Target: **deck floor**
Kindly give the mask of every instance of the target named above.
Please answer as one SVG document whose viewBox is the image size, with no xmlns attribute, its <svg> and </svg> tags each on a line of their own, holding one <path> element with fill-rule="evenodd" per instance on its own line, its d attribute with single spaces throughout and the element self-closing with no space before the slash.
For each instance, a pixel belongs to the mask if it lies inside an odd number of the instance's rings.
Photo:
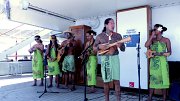
<svg viewBox="0 0 180 101">
<path fill-rule="evenodd" d="M 55 87 L 55 86 L 51 88 L 47 88 L 47 93 L 43 94 L 43 96 L 42 94 L 44 91 L 44 86 L 31 86 L 33 83 L 32 74 L 22 74 L 24 75 L 14 76 L 9 75 L 5 76 L 0 76 L 0 101 L 84 101 L 84 87 L 82 86 L 76 86 L 76 90 L 74 91 L 70 91 L 67 89 L 59 89 Z M 101 88 L 96 88 L 98 92 L 90 94 L 86 94 L 87 96 L 88 101 L 104 101 L 104 96 L 103 89 Z M 121 101 L 138 101 L 138 93 L 128 92 L 122 91 L 121 94 Z M 110 91 L 110 101 L 116 101 L 116 98 L 114 94 L 114 90 Z M 148 96 L 147 94 L 141 94 L 141 101 L 146 101 Z M 153 97 L 153 101 L 161 101 L 162 99 L 162 97 Z M 57 93 L 48 93 L 50 92 L 59 92 Z M 42 95 L 41 97 L 39 98 L 40 95 Z M 39 92 L 41 93 L 36 93 Z M 38 82 L 39 84 L 39 81 Z"/>
</svg>

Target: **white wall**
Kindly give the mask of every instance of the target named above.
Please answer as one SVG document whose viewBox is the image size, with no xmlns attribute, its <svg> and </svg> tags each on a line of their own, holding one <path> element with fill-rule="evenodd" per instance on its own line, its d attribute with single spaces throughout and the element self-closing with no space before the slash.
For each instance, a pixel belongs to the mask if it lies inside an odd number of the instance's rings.
<svg viewBox="0 0 180 101">
<path fill-rule="evenodd" d="M 170 39 L 172 48 L 172 54 L 168 59 L 168 61 L 180 61 L 180 53 L 179 55 L 180 49 L 180 19 L 179 21 L 180 17 L 180 5 L 176 6 L 161 8 L 156 8 L 152 9 L 152 23 L 153 25 L 157 23 L 161 24 L 166 27 L 167 27 L 167 31 L 165 32 L 164 32 L 163 36 L 168 37 Z"/>
<path fill-rule="evenodd" d="M 148 31 L 147 25 L 148 27 L 147 20 L 148 22 L 147 15 L 147 8 L 145 7 L 143 8 L 141 8 L 119 12 L 117 14 L 117 32 L 122 34 L 123 35 L 132 35 L 132 39 L 132 43 L 136 43 L 133 40 L 137 40 L 133 37 L 133 35 L 137 35 L 140 31 L 140 58 L 139 56 L 140 62 L 140 84 L 142 89 L 147 89 L 148 87 L 148 82 L 147 59 L 145 54 L 144 54 L 147 50 L 146 46 L 145 48 L 144 45 L 145 41 L 146 43 Z M 126 47 L 126 48 L 125 52 L 120 52 L 119 56 L 120 60 L 120 80 L 121 86 L 126 87 L 138 88 L 139 86 L 138 80 L 139 82 L 138 75 L 138 65 L 137 60 L 138 62 L 137 52 L 138 54 L 137 49 L 138 45 L 137 44 L 132 47 Z"/>
</svg>

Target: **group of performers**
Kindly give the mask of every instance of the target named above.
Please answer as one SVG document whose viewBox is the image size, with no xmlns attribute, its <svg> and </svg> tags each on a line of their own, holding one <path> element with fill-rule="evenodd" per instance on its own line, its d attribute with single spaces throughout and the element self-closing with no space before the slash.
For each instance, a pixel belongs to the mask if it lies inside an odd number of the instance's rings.
<svg viewBox="0 0 180 101">
<path fill-rule="evenodd" d="M 107 18 L 104 23 L 104 28 L 101 33 L 96 36 L 95 40 L 94 37 L 97 33 L 92 30 L 87 31 L 85 35 L 87 40 L 85 44 L 86 56 L 88 58 L 86 63 L 87 75 L 87 82 L 88 86 L 91 86 L 90 93 L 94 93 L 96 91 L 94 87 L 96 86 L 97 58 L 97 54 L 99 50 L 109 50 L 100 56 L 101 60 L 101 70 L 102 78 L 104 83 L 104 87 L 105 101 L 109 101 L 109 84 L 111 81 L 115 85 L 115 89 L 117 101 L 120 101 L 120 73 L 120 63 L 118 54 L 119 54 L 118 47 L 123 52 L 125 51 L 125 47 L 124 43 L 117 43 L 114 45 L 109 45 L 116 42 L 123 39 L 122 38 L 121 34 L 114 32 L 115 24 L 113 18 Z M 51 35 L 50 43 L 48 44 L 47 49 L 45 55 L 47 58 L 47 66 L 50 83 L 48 87 L 53 87 L 53 76 L 57 77 L 55 80 L 56 82 L 56 87 L 59 88 L 59 73 L 60 75 L 63 71 L 63 75 L 65 82 L 64 86 L 72 91 L 75 90 L 75 81 L 74 83 L 75 77 L 74 78 L 75 70 L 75 56 L 74 58 L 75 53 L 76 41 L 72 32 L 66 32 L 67 38 L 60 46 L 57 42 L 56 35 Z M 167 58 L 171 53 L 171 44 L 169 39 L 162 36 L 163 32 L 167 30 L 167 28 L 160 24 L 156 24 L 149 38 L 145 44 L 145 48 L 146 47 L 156 53 L 162 53 L 158 55 L 154 55 L 150 59 L 150 64 L 149 68 L 150 72 L 149 77 L 149 96 L 148 101 L 151 101 L 154 88 L 155 89 L 163 89 L 163 100 L 166 101 L 166 91 L 169 87 L 170 83 L 169 82 L 169 75 Z M 42 43 L 41 37 L 37 35 L 35 38 L 36 44 L 29 50 L 30 54 L 34 52 L 32 64 L 34 82 L 33 86 L 37 86 L 37 78 L 41 78 L 40 86 L 43 86 L 43 56 L 44 45 Z M 59 60 L 62 64 L 62 69 L 60 69 Z M 70 80 L 72 86 L 68 85 Z M 84 58 L 81 55 L 80 58 Z"/>
</svg>

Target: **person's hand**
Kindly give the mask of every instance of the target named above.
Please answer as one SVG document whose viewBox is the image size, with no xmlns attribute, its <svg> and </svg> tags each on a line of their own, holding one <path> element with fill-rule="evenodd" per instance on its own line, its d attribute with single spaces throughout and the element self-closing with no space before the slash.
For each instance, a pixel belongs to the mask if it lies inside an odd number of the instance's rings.
<svg viewBox="0 0 180 101">
<path fill-rule="evenodd" d="M 33 46 L 32 48 L 31 48 L 28 50 L 31 55 L 35 49 Z"/>
<path fill-rule="evenodd" d="M 162 54 L 167 57 L 171 55 L 170 54 L 169 52 L 167 53 Z"/>
<path fill-rule="evenodd" d="M 53 62 L 58 58 L 52 58 L 51 62 L 52 61 Z"/>
<path fill-rule="evenodd" d="M 99 49 L 104 50 L 108 49 L 109 48 L 109 44 L 100 44 L 98 45 Z"/>
<path fill-rule="evenodd" d="M 49 61 L 53 62 L 53 58 L 49 58 Z"/>
<path fill-rule="evenodd" d="M 30 49 L 28 50 L 31 55 L 32 51 L 32 50 Z"/>
<path fill-rule="evenodd" d="M 117 43 L 116 45 L 117 47 L 121 47 L 122 44 L 121 43 Z"/>
<path fill-rule="evenodd" d="M 152 31 L 151 35 L 153 36 L 157 33 L 155 31 Z"/>
<path fill-rule="evenodd" d="M 155 38 L 156 36 L 156 32 L 157 31 L 153 30 L 150 35 L 150 38 Z"/>
<path fill-rule="evenodd" d="M 87 51 L 86 54 L 88 57 L 90 55 L 90 51 Z"/>
<path fill-rule="evenodd" d="M 70 40 L 68 40 L 67 39 L 66 44 L 65 46 L 69 46 L 70 42 Z"/>
</svg>

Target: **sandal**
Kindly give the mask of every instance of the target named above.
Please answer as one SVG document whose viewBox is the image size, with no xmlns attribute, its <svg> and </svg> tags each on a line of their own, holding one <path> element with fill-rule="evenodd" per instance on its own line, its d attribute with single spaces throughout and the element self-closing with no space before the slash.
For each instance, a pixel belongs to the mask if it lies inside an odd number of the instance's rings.
<svg viewBox="0 0 180 101">
<path fill-rule="evenodd" d="M 74 86 L 70 88 L 70 91 L 75 91 L 76 89 Z"/>
</svg>

